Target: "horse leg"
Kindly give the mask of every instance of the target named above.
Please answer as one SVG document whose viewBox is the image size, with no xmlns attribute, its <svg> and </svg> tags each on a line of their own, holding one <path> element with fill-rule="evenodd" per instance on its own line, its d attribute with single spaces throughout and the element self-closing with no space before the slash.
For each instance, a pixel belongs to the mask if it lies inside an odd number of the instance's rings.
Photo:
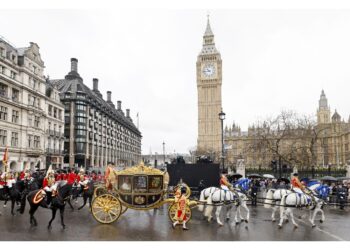
<svg viewBox="0 0 350 250">
<path fill-rule="evenodd" d="M 215 213 L 217 221 L 220 226 L 223 226 L 223 224 L 220 220 L 220 215 L 222 207 L 223 206 L 218 206 Z"/>
<path fill-rule="evenodd" d="M 87 196 L 85 194 L 83 197 L 83 202 L 82 206 L 79 207 L 78 210 L 82 209 L 86 204 L 87 200 Z"/>
<path fill-rule="evenodd" d="M 52 216 L 51 220 L 50 220 L 48 225 L 48 229 L 51 229 L 52 228 L 51 224 L 52 222 L 55 218 L 57 210 L 57 208 L 53 207 L 52 210 Z"/>
<path fill-rule="evenodd" d="M 294 219 L 293 210 L 290 208 L 287 209 L 289 214 L 290 214 L 290 217 L 295 228 L 298 228 L 298 224 L 296 223 Z"/>
<path fill-rule="evenodd" d="M 250 212 L 248 207 L 247 206 L 246 202 L 243 202 L 242 207 L 246 210 L 247 214 L 246 219 L 244 220 L 247 224 L 249 222 L 250 216 Z"/>
<path fill-rule="evenodd" d="M 67 200 L 69 205 L 72 210 L 74 210 L 74 208 L 71 203 L 71 199 L 69 199 Z"/>
<path fill-rule="evenodd" d="M 31 223 L 33 226 L 37 226 L 37 222 L 34 216 L 35 213 L 38 207 L 39 206 L 34 206 L 36 205 L 32 206 L 31 207 L 29 213 L 30 213 Z"/>
<path fill-rule="evenodd" d="M 285 212 L 283 207 L 281 205 L 280 210 L 280 220 L 279 225 L 278 223 L 279 228 L 282 228 L 284 216 L 284 212 Z"/>
<path fill-rule="evenodd" d="M 226 212 L 226 221 L 230 220 L 230 213 L 233 206 L 231 205 L 229 205 L 225 208 L 227 209 Z"/>
<path fill-rule="evenodd" d="M 272 222 L 275 222 L 276 218 L 275 220 L 275 214 L 278 208 L 276 207 L 272 207 L 272 213 L 271 218 Z"/>
<path fill-rule="evenodd" d="M 64 206 L 60 208 L 60 214 L 61 220 L 61 224 L 64 230 L 66 226 L 65 227 L 64 220 Z"/>
<path fill-rule="evenodd" d="M 323 223 L 325 221 L 325 217 L 323 209 L 321 209 L 319 210 L 321 214 L 321 218 L 320 223 Z"/>
<path fill-rule="evenodd" d="M 14 211 L 15 201 L 16 203 L 15 199 L 11 199 L 11 213 L 13 217 L 15 215 L 13 209 Z"/>
<path fill-rule="evenodd" d="M 92 208 L 92 195 L 90 195 L 89 198 L 89 207 L 91 211 Z"/>
<path fill-rule="evenodd" d="M 235 219 L 235 223 L 238 224 L 241 222 L 239 221 L 238 220 L 239 206 L 236 207 Z"/>
<path fill-rule="evenodd" d="M 313 213 L 313 214 L 312 218 L 310 215 L 310 220 L 312 227 L 315 227 L 316 226 L 314 222 L 316 215 L 318 212 L 318 208 L 316 208 Z M 310 214 L 311 216 L 311 212 L 310 210 Z"/>
</svg>

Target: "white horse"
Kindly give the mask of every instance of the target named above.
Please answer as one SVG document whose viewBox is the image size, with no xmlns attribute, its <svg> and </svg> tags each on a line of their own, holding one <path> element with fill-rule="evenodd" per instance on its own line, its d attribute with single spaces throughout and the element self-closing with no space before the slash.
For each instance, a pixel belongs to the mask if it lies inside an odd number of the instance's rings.
<svg viewBox="0 0 350 250">
<path fill-rule="evenodd" d="M 318 198 L 314 195 L 309 195 L 304 193 L 300 193 L 298 191 L 295 193 L 290 193 L 283 196 L 281 200 L 280 215 L 280 220 L 279 224 L 280 229 L 283 225 L 284 213 L 289 214 L 293 224 L 296 229 L 299 225 L 295 222 L 293 212 L 296 208 L 305 208 L 310 210 L 310 216 L 309 221 L 311 222 L 312 228 L 316 226 L 314 222 L 316 215 L 320 212 L 322 217 L 320 221 L 322 223 L 326 220 L 322 208 L 325 203 L 323 200 Z M 297 190 L 297 188 L 294 189 Z"/>
<path fill-rule="evenodd" d="M 264 203 L 264 207 L 267 208 L 272 208 L 272 213 L 271 218 L 273 222 L 276 221 L 275 216 L 275 214 L 278 209 L 280 205 L 280 202 L 283 196 L 292 192 L 291 190 L 283 189 L 269 189 L 267 192 Z M 287 219 L 287 216 L 285 216 L 285 219 Z"/>
<path fill-rule="evenodd" d="M 246 203 L 248 197 L 244 193 L 238 192 L 233 192 L 228 190 L 218 189 L 210 194 L 207 200 L 207 206 L 205 210 L 204 214 L 208 219 L 209 222 L 212 217 L 212 212 L 215 204 L 216 208 L 216 212 L 215 213 L 218 224 L 222 226 L 223 224 L 220 219 L 220 215 L 223 205 L 227 205 L 227 210 L 226 219 L 227 221 L 230 217 L 229 215 L 232 208 L 233 208 L 233 204 L 236 204 L 237 209 L 235 217 L 236 224 L 239 224 L 238 218 L 238 214 L 239 214 L 241 221 L 248 223 L 249 219 L 249 210 Z M 242 207 L 246 210 L 247 214 L 246 220 L 241 215 L 240 207 Z"/>
<path fill-rule="evenodd" d="M 220 190 L 220 188 L 216 187 L 208 187 L 210 188 L 203 189 L 200 194 L 200 198 L 199 201 L 201 202 L 199 206 L 198 204 L 198 210 L 202 212 L 203 212 L 205 204 L 209 196 L 215 191 Z"/>
</svg>

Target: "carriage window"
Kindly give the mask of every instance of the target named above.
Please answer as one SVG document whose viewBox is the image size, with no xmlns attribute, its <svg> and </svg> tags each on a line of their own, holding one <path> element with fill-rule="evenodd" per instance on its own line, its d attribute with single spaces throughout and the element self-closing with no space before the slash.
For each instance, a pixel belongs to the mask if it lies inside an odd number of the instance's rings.
<svg viewBox="0 0 350 250">
<path fill-rule="evenodd" d="M 162 189 L 162 185 L 163 181 L 162 176 L 150 176 L 149 179 L 149 190 L 150 192 L 154 192 L 158 191 Z"/>
<path fill-rule="evenodd" d="M 119 185 L 119 189 L 122 191 L 126 192 L 130 192 L 131 190 L 131 177 L 129 176 L 119 176 L 118 181 Z"/>
<path fill-rule="evenodd" d="M 146 192 L 147 190 L 147 176 L 135 176 L 134 179 L 134 191 L 137 192 Z"/>
</svg>

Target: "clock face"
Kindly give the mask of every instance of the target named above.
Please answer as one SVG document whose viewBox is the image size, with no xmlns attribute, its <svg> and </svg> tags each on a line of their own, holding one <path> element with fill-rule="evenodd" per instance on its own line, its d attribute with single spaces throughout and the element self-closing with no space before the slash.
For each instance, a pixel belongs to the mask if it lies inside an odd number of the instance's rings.
<svg viewBox="0 0 350 250">
<path fill-rule="evenodd" d="M 204 76 L 209 77 L 213 76 L 215 72 L 215 68 L 214 64 L 206 64 L 205 66 L 204 64 L 203 71 Z"/>
</svg>

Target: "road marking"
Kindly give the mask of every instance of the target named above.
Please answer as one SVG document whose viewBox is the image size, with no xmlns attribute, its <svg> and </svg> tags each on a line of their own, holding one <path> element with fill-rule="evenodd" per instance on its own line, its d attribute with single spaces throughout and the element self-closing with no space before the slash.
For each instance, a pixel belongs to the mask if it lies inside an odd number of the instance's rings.
<svg viewBox="0 0 350 250">
<path fill-rule="evenodd" d="M 321 229 L 317 226 L 314 228 L 317 229 L 317 230 L 326 234 L 329 235 L 329 236 L 334 238 L 340 241 L 347 241 L 338 236 L 328 232 Z M 303 224 L 308 226 L 310 224 L 308 224 L 301 220 L 297 218 L 297 220 L 303 223 Z"/>
</svg>

